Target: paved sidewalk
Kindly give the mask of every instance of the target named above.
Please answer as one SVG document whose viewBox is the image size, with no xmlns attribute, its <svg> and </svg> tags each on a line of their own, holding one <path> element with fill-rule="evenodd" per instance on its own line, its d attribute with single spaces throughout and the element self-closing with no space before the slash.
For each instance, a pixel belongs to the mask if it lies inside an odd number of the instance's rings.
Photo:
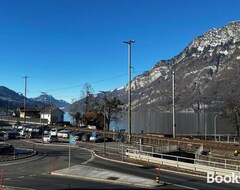
<svg viewBox="0 0 240 190">
<path fill-rule="evenodd" d="M 161 185 L 161 182 L 160 184 L 156 183 L 154 179 L 152 179 L 152 180 L 140 177 L 137 177 L 133 175 L 129 175 L 124 173 L 114 172 L 114 171 L 97 168 L 84 165 L 76 165 L 78 166 L 73 166 L 70 168 L 68 168 L 52 172 L 51 174 L 54 175 L 64 176 L 71 177 L 80 178 L 90 180 L 94 180 L 112 183 L 116 183 L 128 185 L 144 187 L 149 188 L 155 187 Z"/>
</svg>

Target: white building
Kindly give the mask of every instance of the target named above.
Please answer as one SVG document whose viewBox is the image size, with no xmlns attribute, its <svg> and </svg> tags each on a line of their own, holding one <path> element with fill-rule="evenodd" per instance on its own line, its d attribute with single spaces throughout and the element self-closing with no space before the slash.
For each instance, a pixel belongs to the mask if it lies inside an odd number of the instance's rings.
<svg viewBox="0 0 240 190">
<path fill-rule="evenodd" d="M 43 120 L 47 120 L 47 124 L 51 124 L 57 122 L 63 122 L 64 120 L 64 111 L 63 111 L 60 109 L 55 107 L 49 106 L 51 107 L 48 107 L 42 111 L 40 113 L 40 118 L 43 122 Z"/>
</svg>

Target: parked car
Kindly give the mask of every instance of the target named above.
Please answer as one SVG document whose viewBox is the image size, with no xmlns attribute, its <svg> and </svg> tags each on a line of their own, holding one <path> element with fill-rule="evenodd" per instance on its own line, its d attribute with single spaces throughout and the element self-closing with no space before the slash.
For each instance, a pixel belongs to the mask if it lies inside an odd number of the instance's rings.
<svg viewBox="0 0 240 190">
<path fill-rule="evenodd" d="M 64 130 L 64 128 L 50 128 L 49 133 L 51 134 L 49 135 L 56 136 L 57 136 L 58 132 L 62 130 Z"/>
<path fill-rule="evenodd" d="M 57 133 L 58 138 L 62 138 L 64 130 L 62 130 Z"/>
<path fill-rule="evenodd" d="M 108 142 L 112 142 L 113 140 L 113 138 L 109 137 L 105 137 L 105 141 Z"/>
<path fill-rule="evenodd" d="M 45 143 L 49 143 L 56 142 L 58 141 L 58 137 L 57 136 L 49 135 L 45 135 L 43 138 L 43 142 Z"/>
<path fill-rule="evenodd" d="M 53 136 L 57 136 L 58 131 L 57 128 L 52 128 L 50 131 L 50 135 Z"/>
<path fill-rule="evenodd" d="M 3 141 L 6 139 L 4 137 L 6 132 L 2 131 L 0 131 L 0 140 Z"/>
<path fill-rule="evenodd" d="M 49 133 L 49 131 L 48 130 L 44 130 L 44 135 L 48 135 Z"/>
<path fill-rule="evenodd" d="M 71 133 L 73 132 L 70 130 L 65 130 L 63 131 L 62 132 L 62 138 L 69 138 Z"/>
<path fill-rule="evenodd" d="M 72 135 L 74 136 L 76 140 L 81 140 L 83 135 L 86 133 L 79 131 L 76 132 Z"/>
<path fill-rule="evenodd" d="M 4 134 L 4 137 L 7 139 L 16 139 L 16 134 L 12 132 L 8 132 Z"/>
<path fill-rule="evenodd" d="M 90 134 L 85 134 L 83 135 L 81 140 L 83 141 L 81 142 L 89 142 L 90 136 Z"/>
<path fill-rule="evenodd" d="M 91 142 L 97 143 L 98 142 L 103 142 L 104 141 L 104 137 L 101 135 L 97 134 L 96 136 L 91 136 L 89 140 Z"/>
</svg>

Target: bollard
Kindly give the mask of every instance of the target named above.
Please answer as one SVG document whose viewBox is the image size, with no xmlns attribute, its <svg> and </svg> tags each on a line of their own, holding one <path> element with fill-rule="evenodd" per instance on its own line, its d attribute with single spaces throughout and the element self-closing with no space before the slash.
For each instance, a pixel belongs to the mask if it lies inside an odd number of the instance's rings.
<svg viewBox="0 0 240 190">
<path fill-rule="evenodd" d="M 158 184 L 160 181 L 160 177 L 158 176 L 157 177 L 156 175 L 155 180 Z"/>
<path fill-rule="evenodd" d="M 16 152 L 14 148 L 13 158 L 15 161 L 16 157 Z"/>
<path fill-rule="evenodd" d="M 0 188 L 3 189 L 3 169 L 0 175 Z"/>
<path fill-rule="evenodd" d="M 52 172 L 56 171 L 55 170 L 55 160 L 52 160 Z"/>
<path fill-rule="evenodd" d="M 158 165 L 157 172 L 157 176 L 155 176 L 155 181 L 158 183 L 160 183 L 160 165 Z"/>
</svg>

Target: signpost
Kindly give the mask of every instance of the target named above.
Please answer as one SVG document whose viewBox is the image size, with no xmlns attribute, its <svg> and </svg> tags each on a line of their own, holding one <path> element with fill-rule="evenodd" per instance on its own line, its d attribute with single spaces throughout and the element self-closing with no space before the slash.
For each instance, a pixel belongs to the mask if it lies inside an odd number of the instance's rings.
<svg viewBox="0 0 240 190">
<path fill-rule="evenodd" d="M 70 134 L 69 143 L 69 170 L 71 167 L 71 145 L 75 145 L 76 144 L 76 140 L 75 136 L 71 135 Z"/>
</svg>

